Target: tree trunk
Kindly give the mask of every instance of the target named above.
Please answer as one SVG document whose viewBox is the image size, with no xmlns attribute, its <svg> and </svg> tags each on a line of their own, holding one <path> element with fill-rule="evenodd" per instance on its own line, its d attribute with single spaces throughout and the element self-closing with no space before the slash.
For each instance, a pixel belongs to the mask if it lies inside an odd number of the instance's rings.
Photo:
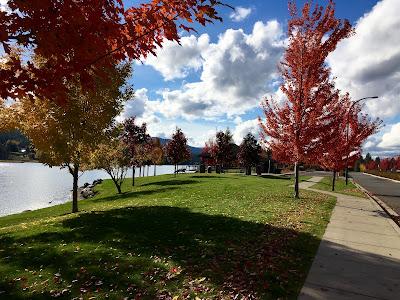
<svg viewBox="0 0 400 300">
<path fill-rule="evenodd" d="M 142 167 L 140 165 L 139 170 L 139 177 L 141 177 L 141 173 Z"/>
<path fill-rule="evenodd" d="M 174 168 L 174 172 L 175 176 L 174 174 L 175 178 L 177 175 L 177 166 L 175 163 Z"/>
<path fill-rule="evenodd" d="M 154 176 L 156 176 L 156 165 L 154 165 Z"/>
<path fill-rule="evenodd" d="M 337 173 L 336 175 L 337 172 L 335 171 L 333 171 L 332 186 L 332 191 L 335 191 L 335 185 Z"/>
<path fill-rule="evenodd" d="M 246 166 L 246 170 L 245 175 L 250 176 L 251 174 L 251 170 L 252 172 L 251 167 L 252 166 Z"/>
<path fill-rule="evenodd" d="M 122 194 L 121 186 L 122 184 L 121 185 L 117 183 L 115 184 L 118 192 L 118 194 Z"/>
<path fill-rule="evenodd" d="M 72 213 L 74 213 L 78 212 L 78 177 L 79 167 L 78 165 L 74 165 L 72 170 L 73 182 L 73 188 L 72 207 Z"/>
<path fill-rule="evenodd" d="M 113 177 L 111 177 L 113 182 L 114 182 L 114 184 L 117 190 L 118 194 L 119 194 L 123 193 L 121 191 L 122 181 L 120 184 L 117 179 Z"/>
<path fill-rule="evenodd" d="M 151 165 L 148 165 L 147 168 L 147 178 L 149 175 L 149 166 Z"/>
<path fill-rule="evenodd" d="M 135 186 L 135 166 L 133 166 L 132 173 L 132 186 Z"/>
<path fill-rule="evenodd" d="M 299 199 L 299 169 L 298 162 L 296 162 L 295 165 L 295 182 L 294 186 L 295 190 L 294 197 L 297 199 Z"/>
</svg>

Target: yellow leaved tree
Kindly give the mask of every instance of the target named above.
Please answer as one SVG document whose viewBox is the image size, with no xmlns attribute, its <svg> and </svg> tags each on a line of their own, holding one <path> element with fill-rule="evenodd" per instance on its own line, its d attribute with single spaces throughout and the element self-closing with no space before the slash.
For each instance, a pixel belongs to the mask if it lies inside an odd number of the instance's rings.
<svg viewBox="0 0 400 300">
<path fill-rule="evenodd" d="M 133 97 L 133 88 L 126 83 L 131 73 L 131 68 L 129 64 L 123 64 L 103 71 L 109 73 L 107 81 L 98 77 L 94 81 L 95 87 L 89 91 L 83 89 L 78 78 L 66 83 L 69 100 L 61 106 L 53 99 L 20 99 L 9 107 L 3 109 L 2 118 L 14 129 L 18 129 L 29 138 L 35 147 L 40 161 L 51 167 L 67 168 L 73 178 L 72 212 L 78 212 L 78 185 L 79 173 L 89 167 L 91 154 L 103 140 L 107 138 L 107 129 L 114 125 L 115 117 L 121 112 L 124 102 Z"/>
<path fill-rule="evenodd" d="M 96 150 L 92 152 L 90 161 L 92 169 L 101 169 L 107 172 L 107 173 L 111 178 L 119 194 L 123 193 L 122 192 L 122 185 L 129 169 L 131 165 L 131 161 L 126 144 L 117 136 L 111 136 L 109 139 L 99 144 Z"/>
</svg>

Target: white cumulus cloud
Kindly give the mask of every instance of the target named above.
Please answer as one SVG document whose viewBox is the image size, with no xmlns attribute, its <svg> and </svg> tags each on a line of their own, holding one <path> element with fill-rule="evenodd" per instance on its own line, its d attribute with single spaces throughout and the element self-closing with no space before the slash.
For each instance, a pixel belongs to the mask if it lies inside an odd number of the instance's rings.
<svg viewBox="0 0 400 300">
<path fill-rule="evenodd" d="M 149 124 L 156 124 L 160 122 L 160 120 L 155 114 L 153 108 L 152 103 L 148 97 L 148 91 L 145 87 L 136 91 L 135 92 L 135 97 L 131 100 L 126 103 L 122 112 L 117 118 L 117 121 L 121 122 L 128 118 L 133 117 L 137 118 L 138 123 L 142 123 L 145 122 Z"/>
<path fill-rule="evenodd" d="M 277 78 L 277 64 L 281 57 L 284 47 L 284 36 L 281 25 L 275 20 L 255 23 L 252 33 L 247 34 L 241 29 L 235 30 L 229 29 L 220 35 L 217 43 L 210 43 L 202 49 L 201 60 L 201 70 L 200 81 L 186 83 L 179 89 L 174 90 L 166 89 L 160 92 L 161 100 L 151 103 L 157 107 L 157 111 L 169 118 L 183 117 L 187 119 L 204 118 L 213 118 L 225 115 L 229 117 L 243 114 L 248 110 L 258 106 L 261 98 L 265 93 L 274 92 L 276 88 L 269 84 Z M 176 62 L 170 55 L 163 57 L 160 52 L 157 59 L 162 60 L 163 70 L 173 70 Z M 206 45 L 205 39 L 202 35 L 197 41 L 192 40 L 190 45 L 182 46 L 182 52 L 186 52 L 185 46 L 194 49 L 202 48 L 197 44 Z M 187 64 L 181 64 L 177 70 L 184 70 L 193 66 L 192 61 L 196 60 L 194 55 Z M 160 71 L 167 79 L 172 77 L 165 71 Z M 160 65 L 156 69 L 161 70 Z M 184 74 L 170 71 L 176 74 Z"/>
<path fill-rule="evenodd" d="M 235 11 L 230 14 L 230 19 L 236 22 L 238 22 L 242 21 L 248 17 L 252 12 L 252 8 L 247 8 L 239 6 L 235 8 Z"/>
<path fill-rule="evenodd" d="M 249 133 L 252 133 L 258 140 L 260 130 L 259 123 L 257 119 L 251 119 L 253 120 L 248 120 L 240 123 L 236 125 L 235 129 L 233 131 L 233 138 L 236 144 L 240 145 L 244 137 Z"/>
<path fill-rule="evenodd" d="M 396 123 L 391 126 L 390 131 L 389 131 L 384 134 L 383 135 L 378 147 L 382 148 L 386 150 L 396 150 L 400 153 L 400 123 Z"/>
<path fill-rule="evenodd" d="M 390 118 L 400 114 L 400 36 L 399 32 L 400 24 L 400 19 L 398 13 L 400 10 L 400 1 L 396 0 L 382 0 L 376 4 L 372 10 L 359 19 L 355 27 L 356 34 L 340 43 L 336 51 L 329 56 L 328 61 L 332 69 L 333 74 L 337 77 L 337 83 L 339 88 L 346 92 L 350 92 L 351 96 L 356 99 L 368 96 L 379 96 L 380 99 L 369 101 L 366 105 L 371 115 L 383 118 Z"/>
<path fill-rule="evenodd" d="M 144 63 L 151 66 L 156 70 L 161 73 L 165 80 L 172 80 L 186 77 L 191 70 L 198 71 L 202 65 L 201 53 L 209 47 L 209 37 L 206 33 L 197 38 L 193 35 L 186 37 L 182 37 L 180 41 L 181 45 L 175 42 L 166 40 L 163 45 L 163 48 L 159 48 L 156 52 L 157 56 L 149 56 Z"/>
<path fill-rule="evenodd" d="M 0 11 L 9 11 L 9 8 L 7 2 L 8 4 L 8 0 L 0 0 Z"/>
</svg>

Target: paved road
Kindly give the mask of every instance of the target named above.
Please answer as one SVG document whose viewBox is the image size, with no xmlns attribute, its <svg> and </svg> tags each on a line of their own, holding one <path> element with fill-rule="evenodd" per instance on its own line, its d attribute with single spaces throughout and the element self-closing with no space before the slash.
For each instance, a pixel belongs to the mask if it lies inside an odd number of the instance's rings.
<svg viewBox="0 0 400 300">
<path fill-rule="evenodd" d="M 373 195 L 377 197 L 386 203 L 390 207 L 400 215 L 400 182 L 396 182 L 389 180 L 368 175 L 361 173 L 351 173 L 351 175 L 355 181 L 367 190 Z"/>
</svg>

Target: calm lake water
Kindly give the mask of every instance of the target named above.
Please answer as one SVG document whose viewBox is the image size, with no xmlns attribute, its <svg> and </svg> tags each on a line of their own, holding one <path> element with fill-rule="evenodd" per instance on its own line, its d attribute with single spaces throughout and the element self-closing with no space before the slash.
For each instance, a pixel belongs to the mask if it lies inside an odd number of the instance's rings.
<svg viewBox="0 0 400 300">
<path fill-rule="evenodd" d="M 39 163 L 0 163 L 0 216 L 21 212 L 27 210 L 33 210 L 63 203 L 67 202 L 71 199 L 72 177 L 66 169 L 50 168 Z M 86 182 L 90 183 L 97 179 L 109 179 L 108 174 L 102 171 L 95 170 L 83 173 L 79 180 L 80 187 Z M 173 166 L 164 165 L 156 167 L 157 175 L 168 174 L 173 174 L 174 170 Z M 154 170 L 151 165 L 149 172 L 149 176 L 153 176 Z M 128 177 L 132 176 L 132 169 L 128 173 Z M 147 176 L 147 167 L 145 173 Z M 136 176 L 138 175 L 138 171 L 136 171 Z"/>
</svg>

